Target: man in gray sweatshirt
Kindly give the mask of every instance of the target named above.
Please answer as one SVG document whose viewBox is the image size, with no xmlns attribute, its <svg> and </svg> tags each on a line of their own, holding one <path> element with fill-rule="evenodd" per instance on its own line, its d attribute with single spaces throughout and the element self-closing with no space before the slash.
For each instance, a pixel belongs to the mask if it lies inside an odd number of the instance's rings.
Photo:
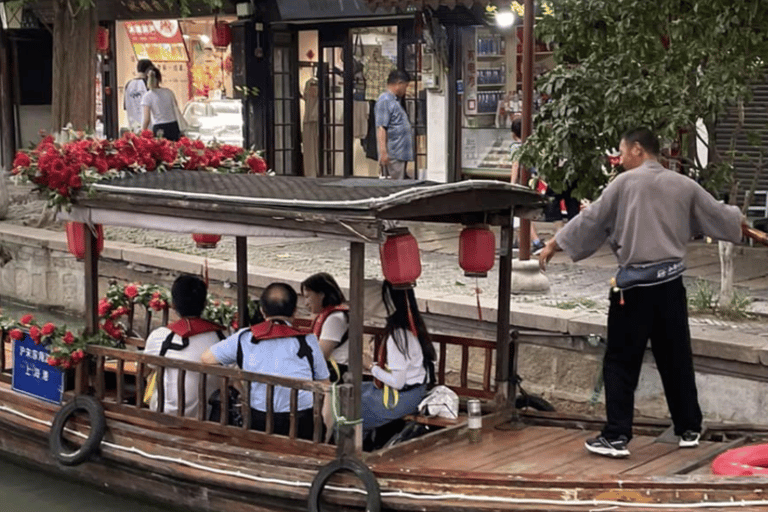
<svg viewBox="0 0 768 512">
<path fill-rule="evenodd" d="M 626 170 L 605 188 L 599 199 L 566 224 L 547 244 L 539 256 L 542 271 L 556 251 L 563 250 L 575 261 L 591 256 L 607 240 L 617 259 L 619 268 L 611 290 L 608 318 L 608 337 L 603 372 L 605 387 L 607 421 L 599 436 L 586 441 L 585 446 L 590 452 L 611 457 L 627 457 L 630 453 L 627 446 L 632 437 L 634 397 L 648 338 L 660 375 L 680 448 L 698 447 L 701 430 L 702 415 L 698 402 L 692 358 L 685 289 L 682 280 L 687 243 L 696 235 L 707 235 L 715 239 L 741 242 L 741 225 L 746 221 L 738 208 L 720 203 L 692 179 L 667 169 L 658 162 L 659 144 L 657 137 L 645 127 L 626 132 L 620 143 L 621 161 Z"/>
</svg>

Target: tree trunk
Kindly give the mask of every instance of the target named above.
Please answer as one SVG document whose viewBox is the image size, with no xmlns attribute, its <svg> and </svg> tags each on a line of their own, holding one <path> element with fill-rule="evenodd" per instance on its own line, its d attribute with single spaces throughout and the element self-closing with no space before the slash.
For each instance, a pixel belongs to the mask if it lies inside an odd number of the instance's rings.
<svg viewBox="0 0 768 512">
<path fill-rule="evenodd" d="M 57 131 L 70 123 L 75 130 L 92 131 L 95 125 L 95 97 L 96 51 L 95 44 L 97 25 L 97 13 L 95 7 L 81 8 L 72 0 L 53 0 L 54 18 L 53 58 L 52 125 Z"/>
<path fill-rule="evenodd" d="M 718 308 L 727 308 L 730 303 L 733 296 L 734 268 L 734 263 L 733 259 L 734 253 L 734 244 L 731 242 L 719 241 L 718 244 L 721 272 L 720 292 L 718 302 Z"/>
<path fill-rule="evenodd" d="M 6 219 L 9 208 L 9 197 L 6 170 L 10 170 L 14 158 L 15 146 L 15 129 L 13 121 L 13 107 L 14 101 L 11 94 L 11 83 L 10 79 L 11 73 L 8 55 L 9 46 L 5 30 L 0 23 L 0 220 Z"/>
</svg>

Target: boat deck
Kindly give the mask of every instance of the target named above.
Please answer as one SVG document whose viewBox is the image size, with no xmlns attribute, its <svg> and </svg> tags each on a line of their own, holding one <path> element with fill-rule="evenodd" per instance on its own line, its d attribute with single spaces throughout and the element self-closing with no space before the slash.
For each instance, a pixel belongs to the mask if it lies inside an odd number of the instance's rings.
<svg viewBox="0 0 768 512">
<path fill-rule="evenodd" d="M 701 468 L 708 469 L 708 464 L 716 455 L 733 446 L 735 442 L 726 443 L 703 441 L 697 449 L 681 449 L 675 444 L 666 443 L 649 436 L 636 436 L 629 445 L 631 456 L 624 459 L 612 459 L 591 454 L 584 447 L 585 440 L 598 434 L 594 431 L 542 426 L 526 426 L 520 430 L 500 430 L 491 426 L 483 428 L 481 442 L 471 444 L 467 437 L 435 446 L 425 447 L 411 453 L 377 461 L 372 465 L 373 471 L 386 473 L 401 472 L 417 473 L 444 470 L 472 473 L 563 475 L 590 477 L 631 475 L 636 477 L 649 476 L 667 476 L 689 474 Z"/>
</svg>

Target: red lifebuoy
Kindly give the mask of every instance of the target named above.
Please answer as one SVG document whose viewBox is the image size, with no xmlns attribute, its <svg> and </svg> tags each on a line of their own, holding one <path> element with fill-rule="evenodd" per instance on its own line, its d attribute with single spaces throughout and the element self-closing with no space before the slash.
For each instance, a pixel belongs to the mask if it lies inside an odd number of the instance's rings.
<svg viewBox="0 0 768 512">
<path fill-rule="evenodd" d="M 713 474 L 718 475 L 743 476 L 768 476 L 768 444 L 761 444 L 738 448 L 727 451 L 715 458 L 711 465 L 711 470 Z"/>
</svg>

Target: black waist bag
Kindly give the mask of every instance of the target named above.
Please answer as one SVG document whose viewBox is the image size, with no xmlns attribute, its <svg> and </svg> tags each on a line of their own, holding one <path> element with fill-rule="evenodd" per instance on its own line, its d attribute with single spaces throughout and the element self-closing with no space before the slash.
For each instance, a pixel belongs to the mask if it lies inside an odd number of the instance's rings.
<svg viewBox="0 0 768 512">
<path fill-rule="evenodd" d="M 242 405 L 240 399 L 240 392 L 232 386 L 228 386 L 228 416 L 227 421 L 228 425 L 239 426 L 243 425 Z M 208 399 L 208 403 L 211 407 L 209 418 L 210 421 L 219 422 L 221 418 L 221 401 L 220 390 L 216 389 Z"/>
</svg>

